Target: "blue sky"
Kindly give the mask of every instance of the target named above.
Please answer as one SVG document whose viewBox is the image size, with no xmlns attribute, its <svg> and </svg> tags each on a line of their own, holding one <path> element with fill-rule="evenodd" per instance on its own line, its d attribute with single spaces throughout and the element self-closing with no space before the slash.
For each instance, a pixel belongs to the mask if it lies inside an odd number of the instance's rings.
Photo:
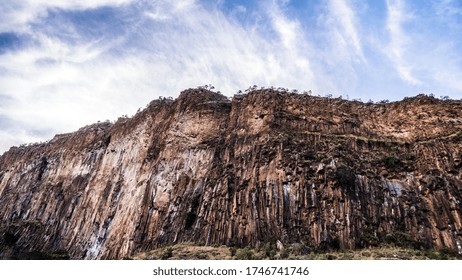
<svg viewBox="0 0 462 280">
<path fill-rule="evenodd" d="M 315 94 L 340 96 L 365 100 L 399 100 L 404 97 L 424 93 L 461 99 L 462 93 L 462 0 L 376 0 L 372 1 L 346 0 L 267 0 L 263 1 L 225 0 L 91 0 L 6 0 L 0 2 L 0 109 L 0 154 L 13 145 L 48 140 L 55 134 L 73 131 L 84 125 L 105 119 L 113 120 L 124 114 L 131 115 L 150 101 L 160 96 L 177 96 L 182 89 L 211 83 L 223 93 L 229 96 L 252 85 L 284 87 L 289 89 L 310 90 Z"/>
</svg>

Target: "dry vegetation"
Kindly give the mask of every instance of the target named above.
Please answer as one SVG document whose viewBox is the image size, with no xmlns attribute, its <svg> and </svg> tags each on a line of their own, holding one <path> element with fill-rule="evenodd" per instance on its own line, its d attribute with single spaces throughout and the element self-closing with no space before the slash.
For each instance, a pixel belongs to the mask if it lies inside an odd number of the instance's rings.
<svg viewBox="0 0 462 280">
<path fill-rule="evenodd" d="M 375 247 L 355 250 L 341 250 L 321 252 L 314 252 L 305 247 L 300 244 L 294 244 L 286 246 L 283 250 L 278 250 L 274 244 L 266 243 L 256 249 L 248 247 L 241 248 L 222 246 L 205 246 L 189 243 L 182 243 L 137 254 L 131 257 L 127 257 L 124 259 L 147 260 L 157 259 L 170 260 L 253 260 L 276 259 L 299 260 L 451 260 L 462 259 L 462 255 L 451 249 L 443 249 L 438 251 L 432 250 L 419 250 L 394 246 Z"/>
</svg>

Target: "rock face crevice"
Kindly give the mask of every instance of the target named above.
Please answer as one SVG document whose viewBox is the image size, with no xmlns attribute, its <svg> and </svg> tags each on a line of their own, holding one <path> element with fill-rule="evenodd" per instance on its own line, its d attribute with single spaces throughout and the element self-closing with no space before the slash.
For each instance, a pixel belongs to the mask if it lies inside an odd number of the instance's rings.
<svg viewBox="0 0 462 280">
<path fill-rule="evenodd" d="M 461 169 L 462 145 L 462 101 L 444 101 L 423 95 L 388 104 L 372 104 L 280 92 L 268 89 L 237 96 L 230 100 L 219 94 L 203 89 L 188 89 L 175 100 L 155 100 L 132 118 L 122 118 L 114 123 L 99 123 L 85 127 L 76 132 L 57 136 L 47 143 L 12 148 L 0 157 L 0 247 L 42 252 L 65 250 L 75 259 L 119 258 L 170 243 L 191 241 L 206 244 L 252 245 L 268 241 L 298 242 L 313 248 L 353 248 L 377 245 L 381 242 L 408 242 L 424 248 L 462 248 L 462 173 Z"/>
</svg>

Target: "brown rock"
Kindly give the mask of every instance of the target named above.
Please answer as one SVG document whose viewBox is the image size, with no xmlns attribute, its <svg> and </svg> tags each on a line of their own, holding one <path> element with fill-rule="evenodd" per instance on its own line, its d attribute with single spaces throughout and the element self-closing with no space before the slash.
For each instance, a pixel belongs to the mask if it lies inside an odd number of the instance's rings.
<svg viewBox="0 0 462 280">
<path fill-rule="evenodd" d="M 157 100 L 132 118 L 121 118 L 115 124 L 103 123 L 87 126 L 74 133 L 59 135 L 47 143 L 12 148 L 0 157 L 0 234 L 9 238 L 0 239 L 0 246 L 22 250 L 47 252 L 62 249 L 76 259 L 114 259 L 170 243 L 191 241 L 207 244 L 250 245 L 278 240 L 288 243 L 302 243 L 311 248 L 351 248 L 375 245 L 386 242 L 404 242 L 408 245 L 437 248 L 445 247 L 456 248 L 462 244 L 461 231 L 462 174 L 460 166 L 462 101 L 444 101 L 422 96 L 387 104 L 371 104 L 285 93 L 272 90 L 257 90 L 229 101 L 225 96 L 202 89 L 185 90 L 177 100 Z"/>
</svg>

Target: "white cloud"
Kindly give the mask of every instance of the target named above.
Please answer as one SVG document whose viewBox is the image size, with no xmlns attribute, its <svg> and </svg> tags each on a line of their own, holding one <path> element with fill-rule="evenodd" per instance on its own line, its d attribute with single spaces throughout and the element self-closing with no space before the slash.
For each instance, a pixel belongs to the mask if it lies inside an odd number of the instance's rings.
<svg viewBox="0 0 462 280">
<path fill-rule="evenodd" d="M 401 78 L 410 84 L 417 85 L 423 83 L 413 75 L 413 69 L 406 58 L 406 54 L 410 40 L 408 35 L 404 30 L 402 25 L 413 17 L 405 11 L 404 3 L 400 0 L 387 0 L 387 9 L 388 13 L 387 24 L 387 28 L 389 32 L 391 40 L 386 51 L 390 59 L 393 63 Z"/>
<path fill-rule="evenodd" d="M 239 13 L 245 13 L 247 12 L 247 8 L 245 6 L 241 5 L 237 5 L 235 8 L 235 11 Z"/>
<path fill-rule="evenodd" d="M 365 62 L 366 60 L 363 53 L 362 46 L 358 30 L 357 16 L 356 16 L 354 11 L 350 4 L 348 0 L 329 0 L 329 10 L 330 14 L 328 20 L 329 28 L 331 32 L 335 32 L 334 37 L 337 43 L 341 45 L 345 50 L 342 52 L 353 53 L 361 62 Z"/>
<path fill-rule="evenodd" d="M 8 121 L 4 125 L 10 136 L 3 139 L 0 150 L 4 150 L 13 144 L 49 139 L 53 134 L 73 131 L 86 124 L 92 123 L 98 120 L 113 119 L 127 113 L 134 113 L 138 107 L 144 106 L 151 99 L 148 95 L 152 89 L 149 82 L 151 70 L 148 64 L 140 57 L 131 55 L 120 57 L 113 55 L 108 52 L 111 47 L 102 42 L 82 43 L 77 45 L 69 43 L 41 34 L 35 34 L 38 41 L 38 47 L 31 47 L 4 54 L 0 60 L 0 69 L 7 69 L 0 77 L 0 93 L 8 98 L 8 105 L 0 107 L 0 116 L 7 116 Z"/>
<path fill-rule="evenodd" d="M 38 18 L 46 16 L 48 9 L 58 8 L 59 9 L 92 9 L 104 6 L 120 6 L 129 4 L 137 0 L 93 0 L 89 1 L 75 0 L 17 0 L 13 1 L 2 1 L 0 4 L 0 11 L 2 15 L 2 19 L 0 23 L 0 32 L 16 31 L 17 32 L 27 32 L 31 31 L 29 24 Z"/>
<path fill-rule="evenodd" d="M 157 10 L 155 10 L 153 11 L 145 12 L 145 16 L 146 16 L 153 20 L 158 21 L 167 21 L 171 19 L 171 17 L 162 13 Z"/>
<path fill-rule="evenodd" d="M 462 61 L 459 54 L 462 41 L 453 37 L 460 32 L 460 15 L 462 4 L 451 0 L 443 0 L 432 3 L 433 10 L 425 11 L 414 8 L 414 12 L 410 12 L 414 7 L 405 6 L 405 2 L 397 0 L 387 0 L 387 7 L 388 14 L 386 27 L 390 35 L 390 41 L 384 50 L 401 79 L 405 81 L 421 92 L 433 92 L 439 95 L 449 95 L 453 97 L 460 95 L 462 88 L 460 81 L 462 77 Z"/>
<path fill-rule="evenodd" d="M 458 16 L 462 15 L 462 2 L 459 0 L 441 0 L 439 1 L 435 1 L 434 6 L 435 4 L 437 15 L 443 17 L 454 16 Z"/>
<path fill-rule="evenodd" d="M 336 96 L 343 95 L 357 96 L 358 94 L 354 92 L 357 88 L 361 79 L 358 69 L 367 66 L 368 62 L 364 54 L 362 38 L 362 28 L 357 11 L 357 6 L 350 1 L 325 0 L 319 7 L 319 11 L 316 18 L 316 26 L 312 27 L 307 32 L 316 35 L 311 38 L 313 53 L 311 60 L 316 67 L 315 75 L 316 79 L 324 79 L 330 82 L 330 86 L 324 88 L 324 93 L 329 93 Z"/>
<path fill-rule="evenodd" d="M 177 10 L 185 10 L 189 9 L 194 6 L 195 2 L 195 0 L 176 0 L 178 1 L 173 1 L 173 5 L 176 11 Z"/>
<path fill-rule="evenodd" d="M 425 56 L 422 55 L 422 60 L 417 62 L 422 66 L 419 70 L 426 74 L 426 87 L 433 92 L 439 92 L 439 95 L 452 95 L 455 93 L 462 93 L 462 68 L 462 60 L 459 54 L 457 47 L 452 44 L 447 42 L 444 38 L 441 38 L 439 42 L 432 45 L 430 50 L 427 51 Z"/>
<path fill-rule="evenodd" d="M 304 83 L 316 88 L 319 83 L 315 80 L 313 72 L 314 67 L 311 62 L 312 50 L 310 43 L 306 40 L 306 36 L 301 28 L 299 21 L 289 19 L 284 13 L 284 7 L 289 2 L 280 0 L 281 4 L 274 0 L 267 8 L 272 26 L 278 38 L 266 38 L 269 42 L 273 42 L 273 47 L 276 52 L 268 52 L 271 54 L 278 54 L 279 58 L 270 54 L 270 60 L 274 66 L 275 58 L 279 62 L 277 76 L 276 74 L 274 83 L 278 83 L 277 79 L 284 75 L 283 70 L 286 65 L 290 64 L 300 71 L 297 76 L 304 76 Z M 295 86 L 299 83 L 292 83 L 288 86 Z M 281 79 L 281 81 L 287 81 L 287 76 L 285 79 Z"/>
<path fill-rule="evenodd" d="M 272 21 L 273 26 L 285 48 L 289 50 L 295 50 L 299 40 L 303 40 L 303 37 L 298 35 L 301 35 L 299 24 L 296 20 L 290 20 L 284 16 L 278 6 L 273 6 L 270 11 L 270 14 Z"/>
</svg>

